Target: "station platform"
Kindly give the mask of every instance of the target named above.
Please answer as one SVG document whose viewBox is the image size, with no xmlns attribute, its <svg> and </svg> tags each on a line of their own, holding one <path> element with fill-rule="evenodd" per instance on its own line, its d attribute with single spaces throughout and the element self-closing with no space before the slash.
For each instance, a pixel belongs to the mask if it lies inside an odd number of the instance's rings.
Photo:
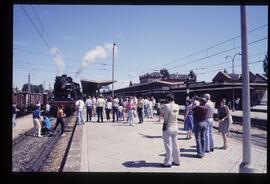
<svg viewBox="0 0 270 184">
<path fill-rule="evenodd" d="M 189 140 L 185 139 L 186 135 L 183 129 L 183 122 L 179 121 L 179 128 L 178 143 L 180 150 L 180 166 L 173 166 L 170 168 L 163 168 L 159 165 L 163 162 L 165 152 L 162 137 L 162 120 L 160 123 L 157 117 L 150 119 L 146 118 L 143 124 L 138 124 L 138 118 L 135 118 L 135 122 L 134 126 L 130 126 L 122 121 L 114 123 L 105 121 L 101 123 L 96 122 L 96 117 L 94 117 L 92 122 L 77 126 L 64 168 L 62 172 L 144 172 L 148 173 L 152 172 L 169 173 L 239 173 L 239 165 L 242 161 L 242 142 L 232 138 L 228 138 L 228 148 L 225 150 L 219 149 L 222 145 L 222 136 L 214 129 L 215 152 L 206 153 L 203 159 L 194 158 L 193 155 L 196 155 L 196 145 L 194 137 Z M 267 169 L 267 149 L 256 145 L 251 145 L 251 152 L 252 165 L 256 173 L 266 173 Z"/>
</svg>

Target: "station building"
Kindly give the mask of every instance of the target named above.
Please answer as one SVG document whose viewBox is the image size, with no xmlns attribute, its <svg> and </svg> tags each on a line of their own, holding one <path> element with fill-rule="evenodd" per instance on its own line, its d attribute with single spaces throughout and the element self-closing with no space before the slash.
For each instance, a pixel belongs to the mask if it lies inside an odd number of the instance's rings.
<svg viewBox="0 0 270 184">
<path fill-rule="evenodd" d="M 177 79 L 170 80 L 159 74 L 155 73 L 155 75 L 146 75 L 140 76 L 140 84 L 131 85 L 127 87 L 115 90 L 114 91 L 115 95 L 120 96 L 153 96 L 157 99 L 163 98 L 166 93 L 170 92 L 174 94 L 176 103 L 183 105 L 185 104 L 187 93 L 187 87 L 189 90 L 189 98 L 195 95 L 200 96 L 208 92 L 211 96 L 213 101 L 218 102 L 221 98 L 225 98 L 227 102 L 232 101 L 233 97 L 233 90 L 234 92 L 234 99 L 239 97 L 241 102 L 242 92 L 242 78 L 240 74 L 229 74 L 219 71 L 214 77 L 211 82 L 197 82 L 195 77 L 192 78 L 187 76 L 183 75 Z M 250 71 L 250 90 L 251 106 L 263 104 L 266 105 L 267 103 L 267 78 L 259 74 L 254 74 Z M 108 92 L 103 95 L 110 95 L 110 93 Z"/>
</svg>

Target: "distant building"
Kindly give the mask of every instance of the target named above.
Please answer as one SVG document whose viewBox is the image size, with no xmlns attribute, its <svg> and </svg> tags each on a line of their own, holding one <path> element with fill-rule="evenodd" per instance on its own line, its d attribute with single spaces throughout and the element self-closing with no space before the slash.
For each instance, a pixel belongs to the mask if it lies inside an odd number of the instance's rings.
<svg viewBox="0 0 270 184">
<path fill-rule="evenodd" d="M 33 93 L 43 93 L 44 91 L 43 85 L 42 84 L 38 85 L 34 85 L 30 84 L 30 87 L 31 91 L 30 92 Z M 24 84 L 22 90 L 22 92 L 29 92 L 29 91 L 28 88 L 28 83 L 26 84 Z"/>
<path fill-rule="evenodd" d="M 149 82 L 158 81 L 175 82 L 185 82 L 189 77 L 189 81 L 194 82 L 196 82 L 196 76 L 191 78 L 190 75 L 180 74 L 170 74 L 167 69 L 161 69 L 160 72 L 153 72 L 149 74 L 149 73 L 142 75 L 139 77 L 140 81 L 140 84 L 149 83 Z"/>
<path fill-rule="evenodd" d="M 132 84 L 133 85 L 127 87 L 115 90 L 115 94 L 119 96 L 127 96 L 131 95 L 142 96 L 153 96 L 158 99 L 160 98 L 164 98 L 164 94 L 168 92 L 174 93 L 175 97 L 175 101 L 179 104 L 185 104 L 185 101 L 187 93 L 187 88 L 186 81 L 178 77 L 178 82 L 168 82 L 163 80 L 171 78 L 169 76 L 165 77 L 160 73 L 153 73 L 146 75 L 140 76 L 140 84 L 136 85 Z M 201 96 L 205 93 L 209 93 L 214 101 L 218 102 L 222 98 L 226 98 L 228 102 L 233 100 L 232 90 L 234 89 L 234 97 L 242 98 L 242 79 L 240 74 L 227 74 L 220 71 L 215 76 L 212 80 L 212 82 L 196 82 L 196 80 L 189 80 L 189 97 L 196 95 Z M 267 83 L 268 79 L 264 76 L 259 74 L 254 74 L 250 71 L 250 88 L 251 106 L 256 105 L 263 104 L 267 104 Z M 183 76 L 185 79 L 185 75 L 180 75 L 177 77 Z"/>
</svg>

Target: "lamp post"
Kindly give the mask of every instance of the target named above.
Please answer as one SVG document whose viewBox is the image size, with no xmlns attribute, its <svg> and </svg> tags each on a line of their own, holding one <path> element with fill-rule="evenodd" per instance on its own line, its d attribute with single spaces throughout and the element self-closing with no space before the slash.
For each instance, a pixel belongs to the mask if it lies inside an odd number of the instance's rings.
<svg viewBox="0 0 270 184">
<path fill-rule="evenodd" d="M 240 55 L 242 54 L 238 53 L 240 52 L 236 53 L 233 57 L 228 55 L 228 56 L 225 57 L 225 59 L 231 58 L 232 60 L 232 74 L 234 78 L 234 62 L 235 56 Z M 234 92 L 234 86 L 232 85 L 232 102 L 233 108 L 232 106 L 232 111 L 235 111 L 235 103 L 234 105 L 235 101 L 234 95 L 235 97 Z M 234 82 L 232 78 L 232 83 L 233 85 L 233 83 Z"/>
<path fill-rule="evenodd" d="M 114 49 L 116 45 L 117 44 L 113 43 L 113 55 L 112 68 L 112 97 L 114 100 Z"/>
</svg>

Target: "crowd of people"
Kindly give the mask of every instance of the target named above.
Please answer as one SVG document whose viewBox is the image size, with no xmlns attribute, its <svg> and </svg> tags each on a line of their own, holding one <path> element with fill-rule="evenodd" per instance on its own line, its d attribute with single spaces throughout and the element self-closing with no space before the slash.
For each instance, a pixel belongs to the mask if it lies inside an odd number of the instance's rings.
<svg viewBox="0 0 270 184">
<path fill-rule="evenodd" d="M 160 103 L 156 103 L 155 97 L 148 97 L 144 98 L 139 96 L 139 100 L 136 96 L 131 96 L 123 98 L 123 97 L 120 98 L 116 97 L 112 98 L 111 96 L 104 98 L 101 94 L 97 98 L 88 96 L 85 101 L 81 98 L 76 101 L 77 117 L 77 124 L 81 125 L 87 122 L 91 122 L 93 116 L 97 116 L 97 122 L 103 122 L 104 118 L 106 117 L 107 122 L 116 122 L 123 121 L 127 123 L 131 126 L 134 126 L 134 117 L 138 117 L 139 121 L 138 123 L 142 124 L 145 118 L 154 118 L 154 106 L 157 105 L 158 115 L 161 107 Z M 82 116 L 83 109 L 86 109 L 86 122 Z"/>
<path fill-rule="evenodd" d="M 184 117 L 184 128 L 187 132 L 187 136 L 186 139 L 192 139 L 192 134 L 194 131 L 195 137 L 197 155 L 196 153 L 195 157 L 199 158 L 203 158 L 205 155 L 205 153 L 209 153 L 214 151 L 213 124 L 214 120 L 213 117 L 215 109 L 215 105 L 210 99 L 210 95 L 205 93 L 203 97 L 194 96 L 191 100 L 186 100 L 186 109 Z M 177 124 L 177 118 L 179 114 L 179 105 L 175 104 L 174 97 L 171 93 L 166 96 L 166 103 L 162 109 L 162 114 L 164 118 L 163 128 L 163 137 L 164 145 L 166 152 L 163 167 L 170 167 L 173 165 L 180 165 L 180 155 L 178 146 L 177 141 L 177 133 L 178 129 Z M 222 99 L 218 108 L 217 115 L 217 119 L 219 123 L 218 133 L 219 132 L 222 134 L 223 140 L 223 145 L 220 149 L 228 149 L 227 139 L 227 135 L 229 131 L 229 126 L 232 121 L 230 112 L 225 99 Z"/>
<path fill-rule="evenodd" d="M 178 129 L 178 118 L 180 111 L 180 106 L 174 102 L 174 98 L 173 94 L 167 94 L 164 99 L 159 99 L 158 101 L 153 97 L 141 97 L 131 96 L 118 98 L 117 96 L 104 98 L 101 94 L 97 98 L 88 96 L 84 101 L 82 97 L 75 102 L 77 114 L 77 124 L 81 125 L 92 121 L 92 116 L 97 116 L 97 122 L 103 122 L 104 118 L 106 117 L 107 122 L 122 122 L 127 123 L 131 126 L 134 126 L 135 118 L 139 121 L 136 123 L 143 124 L 145 117 L 150 119 L 154 117 L 154 107 L 155 107 L 159 121 L 163 120 L 162 134 L 164 145 L 166 152 L 163 167 L 171 167 L 171 165 L 180 165 L 180 151 L 177 143 Z M 184 129 L 187 133 L 186 139 L 192 139 L 192 133 L 194 133 L 197 153 L 195 157 L 200 158 L 204 157 L 206 153 L 214 152 L 213 124 L 214 118 L 215 104 L 212 102 L 209 94 L 204 94 L 203 97 L 194 96 L 190 100 L 186 100 L 186 106 L 184 116 Z M 41 117 L 40 104 L 38 101 L 32 114 L 34 126 L 36 131 L 34 135 L 38 137 L 42 137 L 42 135 L 54 136 L 54 133 L 59 124 L 61 125 L 61 136 L 65 136 L 64 131 L 65 128 L 63 118 L 66 116 L 64 112 L 64 106 L 61 104 L 57 111 L 57 118 L 54 128 L 50 121 L 50 105 L 46 103 L 45 112 Z M 228 149 L 227 137 L 229 130 L 230 123 L 232 123 L 232 119 L 229 108 L 226 104 L 226 100 L 222 99 L 217 110 L 217 119 L 219 123 L 218 132 L 222 133 L 223 141 L 223 145 L 221 149 Z M 13 127 L 16 126 L 15 120 L 16 116 L 16 104 L 13 104 Z M 83 112 L 86 109 L 86 121 L 84 121 Z"/>
</svg>

